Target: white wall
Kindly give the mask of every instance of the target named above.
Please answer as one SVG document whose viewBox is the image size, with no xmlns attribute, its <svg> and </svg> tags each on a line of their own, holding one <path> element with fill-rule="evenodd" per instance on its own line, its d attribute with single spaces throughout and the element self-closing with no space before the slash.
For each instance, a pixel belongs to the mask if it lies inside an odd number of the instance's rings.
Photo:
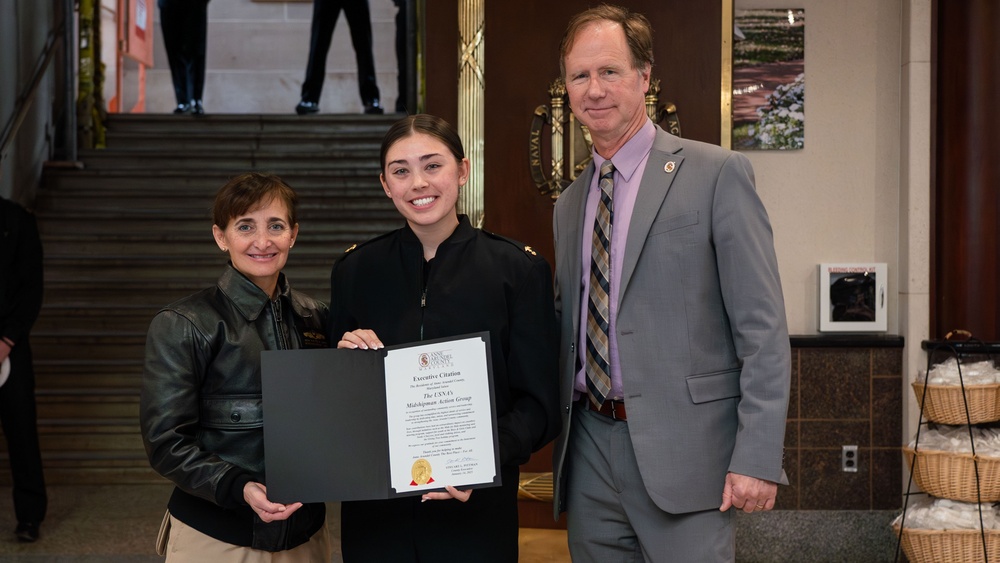
<svg viewBox="0 0 1000 563">
<path fill-rule="evenodd" d="M 917 370 L 925 367 L 926 357 L 919 344 L 929 336 L 930 237 L 931 27 L 931 0 L 801 0 L 793 6 L 806 8 L 806 134 L 804 151 L 748 151 L 757 174 L 757 185 L 772 220 L 791 334 L 817 334 L 817 262 L 887 261 L 892 283 L 888 332 L 905 337 L 903 372 L 904 421 L 900 431 L 900 444 L 909 442 L 917 428 L 919 413 L 910 383 Z M 737 0 L 737 7 L 784 8 L 790 5 L 776 0 Z"/>
<path fill-rule="evenodd" d="M 793 151 L 747 151 L 755 168 L 758 190 L 769 212 L 773 227 L 791 335 L 818 333 L 818 264 L 822 262 L 888 262 L 890 283 L 889 333 L 898 333 L 899 246 L 898 242 L 901 20 L 901 0 L 843 0 L 836 2 L 820 0 L 799 0 L 792 5 L 782 0 L 736 0 L 736 8 L 805 8 L 805 40 L 806 112 L 804 149 Z"/>
</svg>

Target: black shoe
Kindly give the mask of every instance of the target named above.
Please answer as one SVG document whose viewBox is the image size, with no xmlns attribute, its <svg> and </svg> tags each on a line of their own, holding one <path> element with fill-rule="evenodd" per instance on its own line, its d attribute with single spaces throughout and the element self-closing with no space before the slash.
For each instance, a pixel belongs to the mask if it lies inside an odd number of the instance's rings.
<svg viewBox="0 0 1000 563">
<path fill-rule="evenodd" d="M 191 104 L 191 113 L 195 116 L 205 116 L 205 111 L 201 100 L 194 100 Z"/>
<path fill-rule="evenodd" d="M 378 99 L 373 100 L 365 103 L 364 108 L 364 114 L 384 114 L 384 109 L 382 108 Z"/>
<path fill-rule="evenodd" d="M 182 103 L 177 105 L 177 106 L 173 111 L 174 114 L 186 114 L 191 113 L 192 109 L 191 104 L 186 103 Z"/>
<path fill-rule="evenodd" d="M 40 536 L 38 524 L 29 522 L 22 522 L 17 525 L 15 533 L 20 542 L 26 542 L 30 543 L 38 540 Z"/>
<path fill-rule="evenodd" d="M 296 106 L 295 110 L 298 115 L 303 115 L 314 114 L 318 113 L 319 109 L 318 103 L 304 100 L 302 100 Z"/>
</svg>

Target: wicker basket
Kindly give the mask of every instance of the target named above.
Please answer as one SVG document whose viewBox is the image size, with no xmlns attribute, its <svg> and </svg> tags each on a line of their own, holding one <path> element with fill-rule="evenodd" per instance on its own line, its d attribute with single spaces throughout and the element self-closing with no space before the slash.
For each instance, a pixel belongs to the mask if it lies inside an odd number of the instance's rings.
<svg viewBox="0 0 1000 563">
<path fill-rule="evenodd" d="M 1000 459 L 962 453 L 933 450 L 921 450 L 914 452 L 913 448 L 903 447 L 904 457 L 909 465 L 917 485 L 924 491 L 935 497 L 970 502 L 993 502 L 1000 501 Z M 978 461 L 980 497 L 977 497 L 976 482 L 976 459 Z M 914 455 L 916 456 L 916 468 L 912 467 Z"/>
<path fill-rule="evenodd" d="M 922 405 L 924 417 L 928 420 L 939 423 L 953 425 L 976 424 L 1000 420 L 1000 384 L 966 385 L 965 389 L 968 402 L 968 419 L 961 386 L 953 385 L 927 385 L 926 405 Z M 918 404 L 924 399 L 924 382 L 914 382 L 912 385 Z"/>
<path fill-rule="evenodd" d="M 985 561 L 983 550 L 983 539 L 979 530 L 935 530 L 904 528 L 902 533 L 901 544 L 904 553 L 911 563 L 976 563 Z M 989 561 L 1000 561 L 1000 531 L 988 530 L 986 534 L 986 550 Z M 899 525 L 893 525 L 894 533 L 899 537 Z"/>
</svg>

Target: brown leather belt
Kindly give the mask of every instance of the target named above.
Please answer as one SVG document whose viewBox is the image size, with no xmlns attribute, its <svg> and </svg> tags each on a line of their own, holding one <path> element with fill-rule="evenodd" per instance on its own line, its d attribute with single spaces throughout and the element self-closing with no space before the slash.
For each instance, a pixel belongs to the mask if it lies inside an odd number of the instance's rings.
<svg viewBox="0 0 1000 563">
<path fill-rule="evenodd" d="M 627 416 L 624 401 L 607 399 L 599 409 L 591 402 L 589 398 L 585 396 L 579 400 L 584 404 L 586 408 L 592 411 L 603 415 L 615 420 L 627 421 Z"/>
</svg>

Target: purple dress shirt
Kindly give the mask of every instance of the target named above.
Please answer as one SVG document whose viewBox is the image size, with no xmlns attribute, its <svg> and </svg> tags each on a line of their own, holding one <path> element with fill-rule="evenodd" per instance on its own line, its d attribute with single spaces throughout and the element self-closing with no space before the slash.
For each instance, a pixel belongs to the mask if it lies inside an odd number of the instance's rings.
<svg viewBox="0 0 1000 563">
<path fill-rule="evenodd" d="M 618 400 L 623 399 L 623 392 L 616 332 L 616 321 L 620 290 L 621 273 L 628 231 L 642 175 L 656 135 L 656 128 L 648 119 L 646 123 L 611 159 L 615 167 L 613 197 L 613 219 L 610 252 L 611 267 L 610 278 L 610 301 L 609 338 L 611 391 L 607 398 Z M 578 352 L 579 366 L 585 366 L 586 342 L 586 312 L 588 308 L 590 271 L 595 217 L 601 191 L 599 187 L 599 170 L 606 159 L 593 151 L 595 173 L 589 187 L 582 226 L 581 257 L 581 313 Z M 575 380 L 575 399 L 587 394 L 585 367 L 580 367 Z"/>
</svg>

